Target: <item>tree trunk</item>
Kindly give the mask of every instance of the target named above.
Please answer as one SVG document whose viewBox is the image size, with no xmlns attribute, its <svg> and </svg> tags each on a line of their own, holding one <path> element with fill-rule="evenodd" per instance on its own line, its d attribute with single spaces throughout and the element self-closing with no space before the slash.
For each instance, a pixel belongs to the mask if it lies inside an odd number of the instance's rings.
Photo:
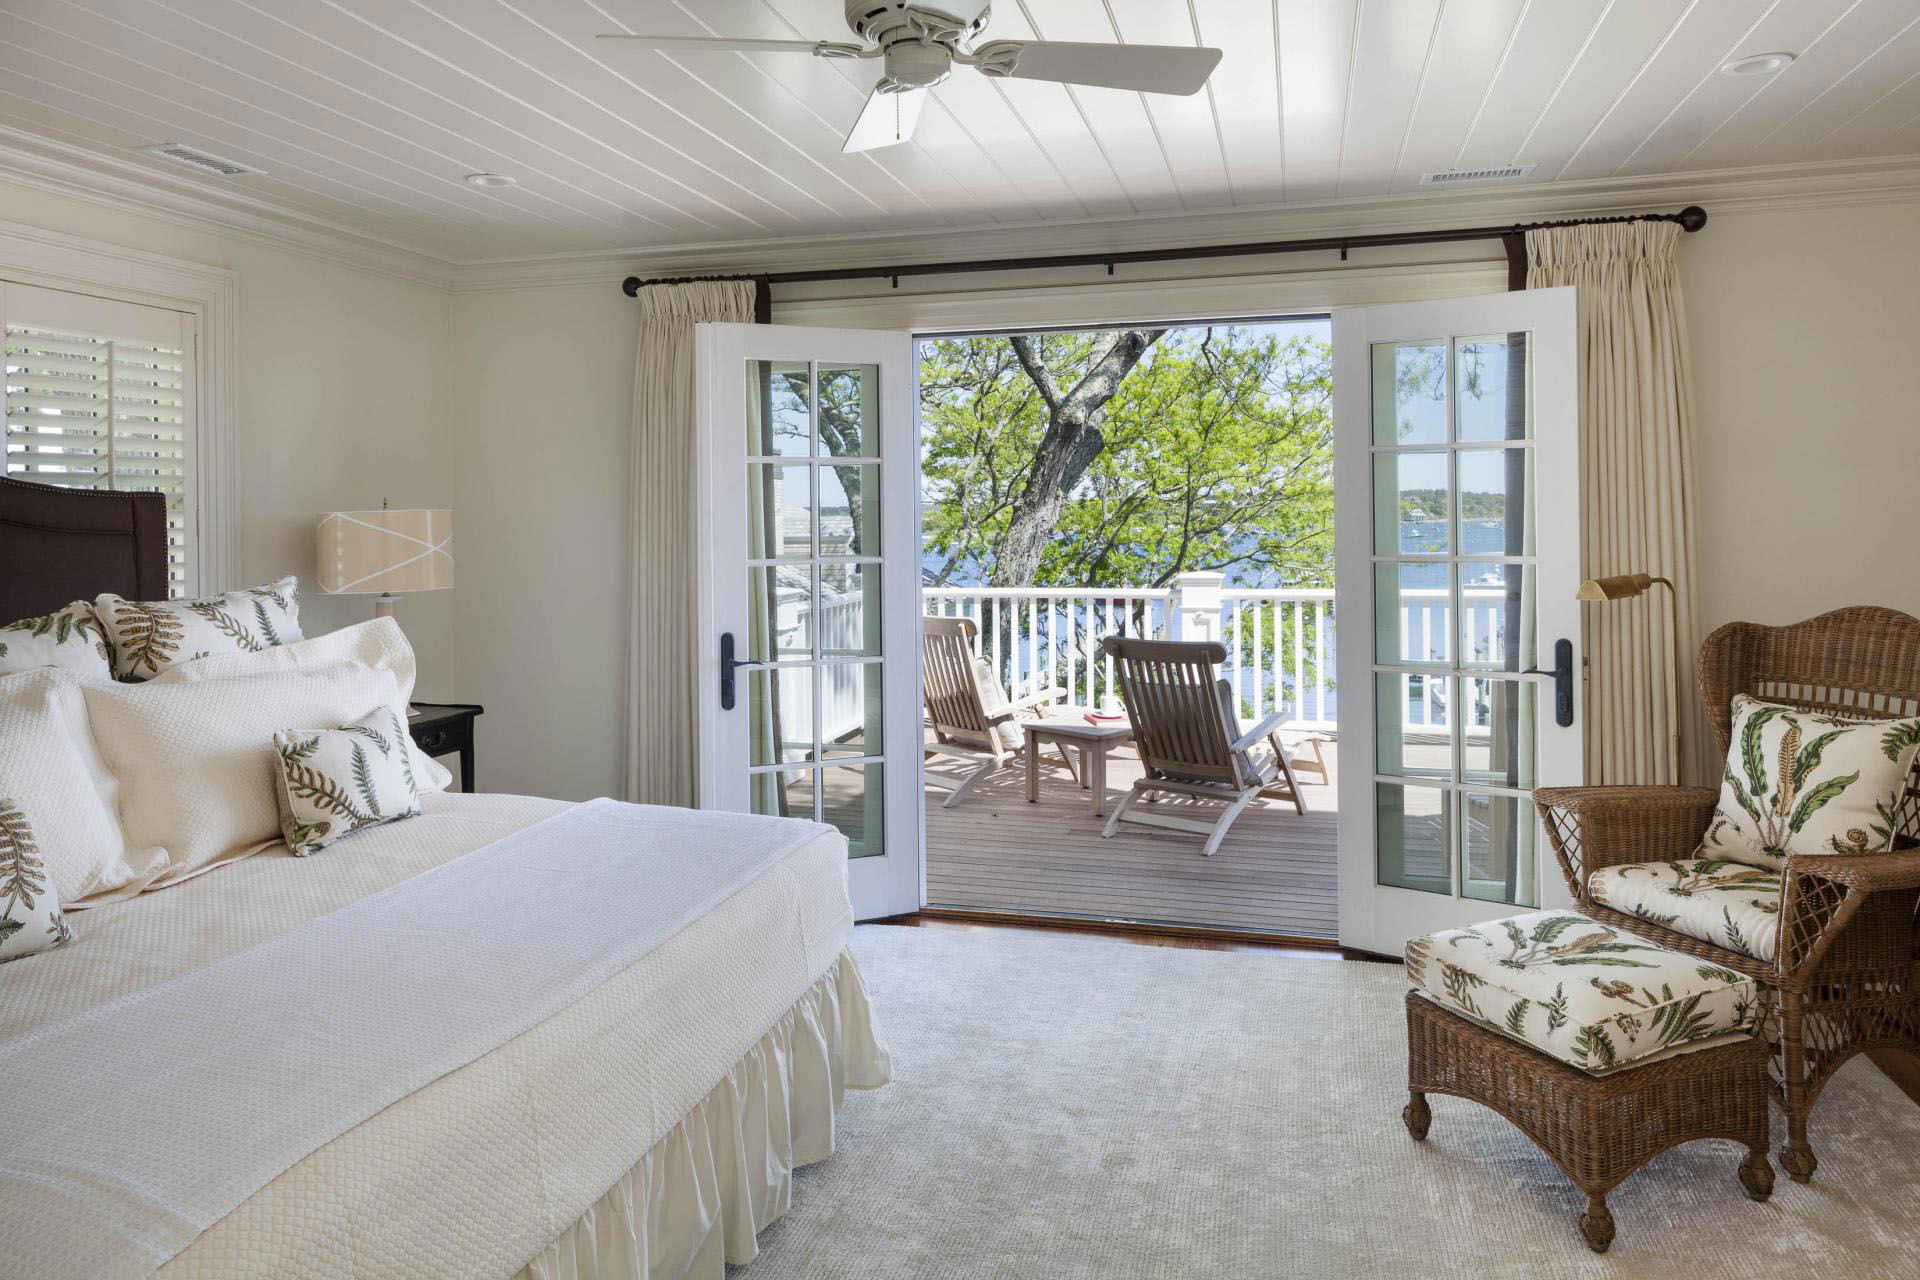
<svg viewBox="0 0 1920 1280">
<path fill-rule="evenodd" d="M 1105 444 L 1102 432 L 1106 406 L 1125 378 L 1166 329 L 1139 329 L 1114 332 L 1107 347 L 1098 353 L 1081 381 L 1064 394 L 1043 362 L 1036 335 L 1013 336 L 1009 342 L 1048 407 L 1048 422 L 1021 492 L 1015 501 L 1007 527 L 995 544 L 989 582 L 997 587 L 1030 585 L 1071 494 Z"/>
</svg>

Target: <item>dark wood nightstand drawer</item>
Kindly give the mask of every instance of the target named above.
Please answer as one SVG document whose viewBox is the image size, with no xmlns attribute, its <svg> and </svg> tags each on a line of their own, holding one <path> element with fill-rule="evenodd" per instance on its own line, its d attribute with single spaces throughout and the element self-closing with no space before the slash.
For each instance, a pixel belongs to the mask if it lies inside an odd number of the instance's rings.
<svg viewBox="0 0 1920 1280">
<path fill-rule="evenodd" d="M 425 754 L 433 757 L 458 753 L 460 757 L 462 790 L 470 793 L 474 788 L 474 721 L 483 711 L 482 706 L 467 704 L 437 704 L 415 703 L 412 708 L 417 713 L 409 718 L 409 730 L 415 744 Z"/>
</svg>

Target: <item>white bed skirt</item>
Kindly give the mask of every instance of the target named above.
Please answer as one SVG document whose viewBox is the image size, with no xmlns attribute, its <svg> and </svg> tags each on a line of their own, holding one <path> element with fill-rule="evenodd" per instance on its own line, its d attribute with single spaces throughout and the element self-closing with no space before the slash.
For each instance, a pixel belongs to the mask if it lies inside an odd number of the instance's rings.
<svg viewBox="0 0 1920 1280">
<path fill-rule="evenodd" d="M 791 1204 L 793 1169 L 826 1158 L 833 1152 L 835 1117 L 847 1089 L 877 1088 L 890 1080 L 891 1062 L 877 1035 L 864 983 L 850 951 L 843 951 L 836 961 L 696 1106 L 579 1219 L 522 1270 L 515 1280 L 723 1280 L 726 1266 L 750 1263 L 759 1254 L 755 1235 L 785 1213 Z"/>
</svg>

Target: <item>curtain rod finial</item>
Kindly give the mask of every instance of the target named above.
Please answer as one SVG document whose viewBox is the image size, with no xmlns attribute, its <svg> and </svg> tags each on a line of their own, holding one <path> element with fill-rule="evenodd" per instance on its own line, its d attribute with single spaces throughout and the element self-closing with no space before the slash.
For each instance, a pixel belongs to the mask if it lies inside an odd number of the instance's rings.
<svg viewBox="0 0 1920 1280">
<path fill-rule="evenodd" d="M 1698 231 L 1706 225 L 1708 218 L 1706 210 L 1698 205 L 1689 205 L 1681 210 L 1678 215 L 1678 221 L 1683 230 L 1689 233 Z"/>
<path fill-rule="evenodd" d="M 622 289 L 627 297 L 636 298 L 642 283 L 641 278 L 634 276 L 629 276 L 622 283 Z"/>
</svg>

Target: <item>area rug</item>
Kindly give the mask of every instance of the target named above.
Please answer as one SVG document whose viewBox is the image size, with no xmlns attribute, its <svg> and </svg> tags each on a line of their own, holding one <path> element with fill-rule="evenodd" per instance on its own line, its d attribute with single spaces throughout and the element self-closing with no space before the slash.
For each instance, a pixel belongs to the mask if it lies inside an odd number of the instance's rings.
<svg viewBox="0 0 1920 1280">
<path fill-rule="evenodd" d="M 1841 1069 L 1813 1116 L 1819 1174 L 1805 1187 L 1780 1175 L 1771 1202 L 1749 1202 L 1734 1178 L 1742 1149 L 1729 1142 L 1696 1143 L 1658 1157 L 1609 1198 L 1620 1232 L 1609 1255 L 1590 1254 L 1573 1221 L 1584 1199 L 1513 1126 L 1468 1101 L 1435 1095 L 1430 1140 L 1415 1145 L 1404 1131 L 1403 979 L 1398 966 L 1270 953 L 1180 950 L 1049 931 L 865 926 L 853 940 L 895 1062 L 891 1087 L 847 1098 L 834 1157 L 797 1174 L 793 1210 L 762 1236 L 762 1255 L 741 1280 L 937 1277 L 1266 1280 L 1282 1277 L 1418 1277 L 1423 1280 L 1501 1280 L 1506 1277 L 1710 1277 L 1811 1274 L 1866 1280 L 1920 1275 L 1920 1109 L 1863 1058 Z"/>
</svg>

